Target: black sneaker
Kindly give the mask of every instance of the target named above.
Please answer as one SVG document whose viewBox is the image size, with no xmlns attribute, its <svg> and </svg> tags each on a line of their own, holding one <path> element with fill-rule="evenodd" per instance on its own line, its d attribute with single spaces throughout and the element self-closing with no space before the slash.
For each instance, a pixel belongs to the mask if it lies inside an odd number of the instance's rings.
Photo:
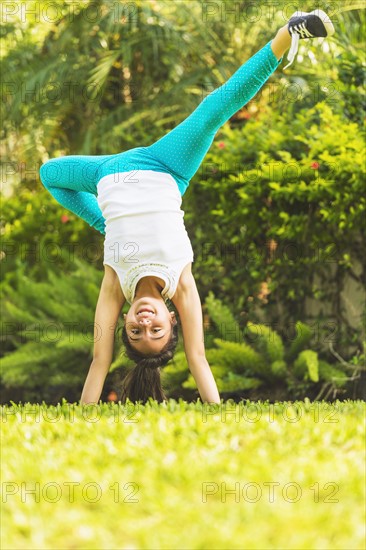
<svg viewBox="0 0 366 550">
<path fill-rule="evenodd" d="M 325 37 L 333 35 L 335 31 L 334 27 L 328 15 L 323 11 L 318 9 L 309 13 L 305 12 L 297 11 L 292 15 L 288 23 L 288 30 L 292 38 L 291 45 L 287 59 L 289 62 L 284 69 L 285 69 L 291 65 L 298 51 L 298 43 L 300 39 L 305 39 L 319 37 Z"/>
</svg>

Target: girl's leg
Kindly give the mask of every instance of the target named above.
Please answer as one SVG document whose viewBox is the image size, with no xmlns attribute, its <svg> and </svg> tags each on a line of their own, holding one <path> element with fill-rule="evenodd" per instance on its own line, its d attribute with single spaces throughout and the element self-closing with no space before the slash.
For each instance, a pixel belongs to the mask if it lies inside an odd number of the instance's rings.
<svg viewBox="0 0 366 550">
<path fill-rule="evenodd" d="M 203 159 L 211 145 L 219 128 L 252 98 L 262 87 L 281 62 L 283 53 L 288 49 L 291 43 L 291 38 L 286 27 L 279 31 L 274 40 L 268 43 L 237 70 L 226 83 L 209 94 L 188 117 L 166 135 L 147 148 L 152 155 L 157 160 L 180 178 L 186 179 L 186 186 L 198 169 Z"/>
<path fill-rule="evenodd" d="M 105 221 L 97 201 L 96 194 L 97 196 L 96 186 L 99 180 L 99 169 L 104 162 L 115 155 L 89 156 L 76 155 L 74 156 L 66 156 L 49 160 L 41 166 L 40 173 L 40 177 L 43 184 L 56 200 L 63 206 L 74 213 L 100 232 L 105 235 Z"/>
<path fill-rule="evenodd" d="M 146 157 L 144 152 L 140 161 L 137 149 L 114 155 L 90 156 L 75 155 L 52 159 L 44 164 L 39 171 L 42 183 L 60 204 L 80 217 L 90 225 L 105 235 L 105 221 L 96 198 L 98 181 L 105 174 L 130 170 L 135 161 L 139 167 L 142 161 L 144 169 L 155 169 L 166 166 L 168 172 L 172 171 L 177 177 L 183 195 L 189 181 L 197 170 L 210 146 L 218 129 L 236 112 L 256 94 L 279 64 L 282 56 L 292 42 L 286 26 L 279 31 L 274 39 L 248 61 L 222 86 L 205 98 L 193 113 L 173 130 L 151 146 L 143 149 L 148 150 L 152 158 Z"/>
</svg>

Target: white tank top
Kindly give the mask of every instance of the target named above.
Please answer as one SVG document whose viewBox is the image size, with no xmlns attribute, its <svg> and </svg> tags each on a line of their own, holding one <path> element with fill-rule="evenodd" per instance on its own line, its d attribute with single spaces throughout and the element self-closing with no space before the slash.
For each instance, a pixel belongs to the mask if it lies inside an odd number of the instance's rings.
<svg viewBox="0 0 366 550">
<path fill-rule="evenodd" d="M 182 270 L 188 263 L 193 262 L 193 250 L 184 223 L 184 212 L 181 208 L 182 198 L 175 180 L 170 174 L 148 170 L 137 170 L 104 176 L 97 184 L 98 203 L 106 222 L 103 263 L 112 267 L 117 273 L 124 296 L 129 303 L 133 301 L 138 280 L 146 276 L 157 276 L 166 282 L 161 296 L 166 300 L 174 296 Z"/>
</svg>

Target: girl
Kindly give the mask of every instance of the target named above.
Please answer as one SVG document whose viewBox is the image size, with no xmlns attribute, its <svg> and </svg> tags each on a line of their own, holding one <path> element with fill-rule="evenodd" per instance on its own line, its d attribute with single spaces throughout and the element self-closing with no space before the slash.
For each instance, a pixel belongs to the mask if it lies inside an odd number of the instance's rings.
<svg viewBox="0 0 366 550">
<path fill-rule="evenodd" d="M 184 212 L 180 208 L 183 195 L 210 147 L 219 128 L 256 94 L 279 65 L 285 52 L 290 48 L 288 59 L 290 66 L 297 52 L 299 39 L 328 36 L 334 34 L 334 28 L 328 16 L 320 9 L 310 13 L 295 12 L 284 27 L 280 28 L 274 38 L 238 69 L 226 83 L 207 96 L 192 113 L 175 128 L 149 147 L 137 147 L 119 154 L 98 156 L 68 156 L 50 160 L 41 166 L 40 175 L 43 184 L 58 202 L 79 216 L 104 235 L 104 275 L 96 308 L 93 359 L 84 386 L 81 398 L 82 403 L 98 402 L 113 356 L 114 333 L 121 310 L 126 300 L 131 306 L 125 318 L 122 336 L 128 356 L 137 364 L 124 380 L 123 400 L 128 396 L 132 401 L 145 400 L 150 396 L 159 401 L 165 398 L 160 381 L 160 368 L 172 358 L 177 342 L 177 322 L 174 312 L 169 312 L 165 302 L 169 298 L 177 309 L 182 327 L 184 348 L 189 368 L 195 380 L 202 400 L 211 403 L 220 403 L 219 393 L 205 355 L 201 303 L 191 268 L 193 252 L 183 221 Z"/>
</svg>

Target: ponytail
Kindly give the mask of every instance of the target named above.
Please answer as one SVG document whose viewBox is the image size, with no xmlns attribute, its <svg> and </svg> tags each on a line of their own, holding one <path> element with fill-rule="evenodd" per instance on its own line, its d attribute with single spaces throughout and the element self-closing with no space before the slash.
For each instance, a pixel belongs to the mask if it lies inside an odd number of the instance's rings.
<svg viewBox="0 0 366 550">
<path fill-rule="evenodd" d="M 160 368 L 146 368 L 140 362 L 127 374 L 123 381 L 122 394 L 121 399 L 124 403 L 128 397 L 133 403 L 140 400 L 145 403 L 150 396 L 158 402 L 163 402 L 166 398 L 161 383 Z"/>
<path fill-rule="evenodd" d="M 178 327 L 176 323 L 172 328 L 172 335 L 169 341 L 158 354 L 147 356 L 134 349 L 129 342 L 125 326 L 122 328 L 122 340 L 125 345 L 126 351 L 126 355 L 136 363 L 135 367 L 126 375 L 122 382 L 122 390 L 121 401 L 125 402 L 128 397 L 131 402 L 141 401 L 146 402 L 150 396 L 157 401 L 161 402 L 167 399 L 161 384 L 160 367 L 164 366 L 173 358 L 178 340 Z"/>
</svg>

